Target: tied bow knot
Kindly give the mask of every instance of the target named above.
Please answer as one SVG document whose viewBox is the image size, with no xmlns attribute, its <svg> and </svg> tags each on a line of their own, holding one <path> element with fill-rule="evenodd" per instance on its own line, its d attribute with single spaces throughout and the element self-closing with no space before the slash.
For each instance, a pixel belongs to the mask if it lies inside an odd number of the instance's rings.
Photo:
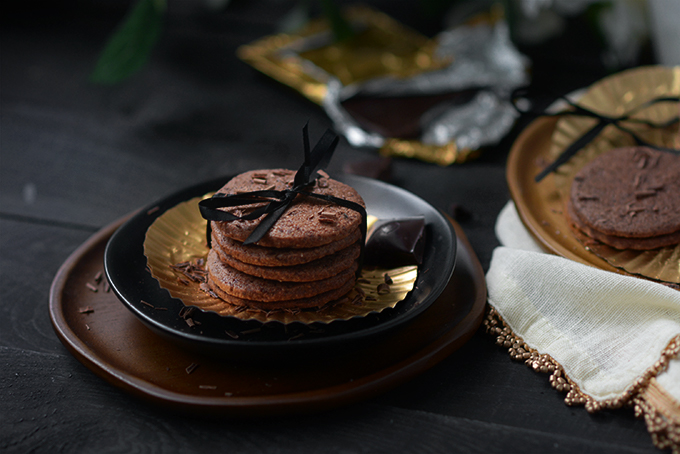
<svg viewBox="0 0 680 454">
<path fill-rule="evenodd" d="M 577 152 L 597 137 L 603 129 L 611 124 L 621 131 L 630 135 L 638 146 L 643 146 L 680 155 L 680 150 L 648 143 L 623 124 L 626 122 L 646 125 L 653 128 L 668 128 L 679 120 L 678 116 L 661 123 L 656 123 L 651 121 L 632 117 L 637 113 L 655 104 L 665 102 L 680 102 L 680 97 L 660 97 L 651 99 L 618 117 L 611 117 L 594 111 L 575 103 L 563 96 L 558 97 L 569 105 L 572 109 L 555 113 L 539 112 L 518 107 L 518 101 L 526 91 L 526 88 L 519 88 L 513 93 L 512 104 L 519 113 L 537 116 L 553 116 L 572 115 L 593 118 L 598 122 L 571 144 L 550 164 L 535 177 L 535 182 L 540 182 L 543 178 L 573 157 Z"/>
<path fill-rule="evenodd" d="M 303 138 L 305 158 L 303 163 L 294 176 L 292 188 L 282 190 L 276 190 L 268 189 L 232 195 L 217 193 L 212 197 L 201 201 L 199 207 L 202 217 L 208 221 L 206 234 L 209 247 L 211 243 L 211 221 L 228 222 L 238 220 L 253 220 L 265 216 L 244 242 L 245 245 L 254 244 L 261 240 L 270 229 L 284 213 L 298 195 L 304 195 L 324 200 L 359 212 L 362 217 L 361 227 L 362 237 L 365 241 L 366 233 L 366 221 L 367 215 L 364 207 L 357 203 L 329 195 L 319 194 L 308 191 L 317 179 L 319 170 L 328 165 L 339 140 L 338 136 L 328 129 L 311 151 L 309 141 L 308 128 L 306 124 L 303 129 Z M 255 203 L 265 203 L 267 204 L 241 216 L 219 209 L 253 204 Z"/>
</svg>

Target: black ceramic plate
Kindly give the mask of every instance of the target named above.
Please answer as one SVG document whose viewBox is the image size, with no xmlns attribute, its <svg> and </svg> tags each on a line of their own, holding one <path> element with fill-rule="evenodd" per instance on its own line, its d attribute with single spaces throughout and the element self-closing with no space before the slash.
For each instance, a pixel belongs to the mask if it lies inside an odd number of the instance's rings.
<svg viewBox="0 0 680 454">
<path fill-rule="evenodd" d="M 345 349 L 411 321 L 425 310 L 444 290 L 453 272 L 456 256 L 456 238 L 454 228 L 438 210 L 408 191 L 379 181 L 357 176 L 346 176 L 338 179 L 354 187 L 364 199 L 369 214 L 381 219 L 415 216 L 424 216 L 426 222 L 425 251 L 414 289 L 394 308 L 361 318 L 334 322 L 320 326 L 308 325 L 250 322 L 220 316 L 216 313 L 195 311 L 191 318 L 199 324 L 190 327 L 178 313 L 185 307 L 181 300 L 172 297 L 147 270 L 143 247 L 146 231 L 156 218 L 179 203 L 218 189 L 230 179 L 224 178 L 204 183 L 185 189 L 141 210 L 118 229 L 107 244 L 104 259 L 105 271 L 113 290 L 125 306 L 150 328 L 165 337 L 187 347 L 232 358 L 281 357 L 290 360 L 291 356 L 317 349 Z M 155 310 L 143 301 L 168 310 Z M 234 333 L 241 334 L 234 339 Z"/>
</svg>

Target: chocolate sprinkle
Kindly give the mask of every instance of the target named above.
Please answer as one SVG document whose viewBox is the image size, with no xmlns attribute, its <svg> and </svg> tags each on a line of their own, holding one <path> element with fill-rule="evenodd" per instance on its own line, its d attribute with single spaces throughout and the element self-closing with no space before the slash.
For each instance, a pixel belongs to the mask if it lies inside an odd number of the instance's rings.
<svg viewBox="0 0 680 454">
<path fill-rule="evenodd" d="M 199 283 L 203 283 L 207 281 L 207 272 L 204 268 L 204 264 L 205 262 L 203 258 L 197 258 L 194 263 L 186 261 L 172 265 L 170 265 L 170 268 L 181 273 L 192 282 Z M 183 284 L 188 285 L 188 282 L 180 280 Z"/>
<path fill-rule="evenodd" d="M 261 329 L 259 328 L 255 328 L 253 329 L 242 331 L 242 334 L 246 335 L 256 333 L 261 331 Z"/>
<path fill-rule="evenodd" d="M 191 363 L 185 370 L 187 374 L 191 374 L 199 365 L 200 364 L 195 363 Z"/>
<path fill-rule="evenodd" d="M 95 286 L 88 282 L 88 283 L 85 284 L 87 288 L 93 292 L 98 292 L 98 290 Z"/>
<path fill-rule="evenodd" d="M 180 310 L 178 315 L 183 319 L 190 318 L 193 313 L 196 309 L 192 307 L 183 306 Z"/>
</svg>

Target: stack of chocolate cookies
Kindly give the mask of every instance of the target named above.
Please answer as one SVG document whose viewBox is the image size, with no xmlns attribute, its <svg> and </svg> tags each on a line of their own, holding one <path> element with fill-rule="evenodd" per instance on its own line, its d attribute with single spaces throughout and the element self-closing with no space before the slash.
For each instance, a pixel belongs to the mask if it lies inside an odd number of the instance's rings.
<svg viewBox="0 0 680 454">
<path fill-rule="evenodd" d="M 263 218 L 222 222 L 212 221 L 211 246 L 206 265 L 208 272 L 208 287 L 221 299 L 240 308 L 268 311 L 281 310 L 293 311 L 317 308 L 342 298 L 354 288 L 361 250 L 363 216 L 359 212 L 325 200 L 298 194 L 285 212 L 256 244 L 243 244 Z M 262 190 L 283 191 L 292 187 L 295 171 L 283 169 L 271 169 L 246 172 L 235 177 L 217 192 L 227 195 L 239 194 Z M 366 207 L 361 197 L 354 189 L 319 172 L 320 176 L 307 191 L 347 200 Z M 240 217 L 259 208 L 261 203 L 221 209 Z"/>
<path fill-rule="evenodd" d="M 573 226 L 591 238 L 618 249 L 649 250 L 680 243 L 680 156 L 671 153 L 643 147 L 625 147 L 611 150 L 595 158 L 577 173 L 572 184 L 568 207 L 568 213 Z"/>
</svg>

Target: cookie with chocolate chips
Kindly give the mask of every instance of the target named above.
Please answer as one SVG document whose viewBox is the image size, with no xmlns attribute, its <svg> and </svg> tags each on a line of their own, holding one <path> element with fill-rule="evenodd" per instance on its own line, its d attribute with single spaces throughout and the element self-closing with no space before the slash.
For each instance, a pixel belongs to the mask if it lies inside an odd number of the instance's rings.
<svg viewBox="0 0 680 454">
<path fill-rule="evenodd" d="M 236 270 L 222 261 L 215 250 L 211 250 L 208 255 L 207 263 L 208 275 L 208 281 L 211 288 L 216 287 L 229 295 L 239 298 L 264 302 L 272 302 L 294 300 L 313 297 L 342 287 L 348 283 L 355 283 L 358 262 L 353 262 L 352 266 L 329 277 L 309 282 L 281 281 L 261 278 Z"/>
<path fill-rule="evenodd" d="M 354 288 L 359 265 L 364 217 L 361 213 L 328 200 L 302 194 L 297 194 L 285 211 L 261 239 L 254 244 L 243 244 L 265 216 L 251 220 L 237 220 L 225 222 L 211 221 L 211 247 L 206 264 L 209 289 L 227 304 L 247 309 L 269 311 L 292 311 L 319 308 L 340 299 Z M 217 192 L 222 194 L 233 195 L 265 190 L 285 191 L 294 185 L 295 172 L 283 169 L 255 170 L 238 175 Z M 365 207 L 363 199 L 353 188 L 329 177 L 320 171 L 317 179 L 305 191 L 346 200 Z M 266 203 L 262 202 L 220 209 L 242 217 Z"/>
<path fill-rule="evenodd" d="M 677 244 L 680 240 L 680 156 L 644 147 L 628 147 L 614 149 L 600 155 L 581 169 L 575 176 L 568 201 L 567 211 L 573 225 L 588 236 L 618 249 L 646 250 Z"/>
<path fill-rule="evenodd" d="M 288 266 L 269 266 L 253 265 L 239 260 L 222 249 L 214 240 L 212 249 L 216 251 L 220 260 L 225 264 L 239 271 L 256 277 L 278 281 L 295 282 L 308 282 L 317 281 L 331 277 L 353 266 L 359 257 L 361 250 L 360 244 L 356 242 L 352 245 L 336 252 L 306 263 Z"/>
<path fill-rule="evenodd" d="M 331 243 L 345 237 L 351 232 L 359 228 L 363 217 L 356 211 L 322 199 L 299 194 L 295 198 L 286 211 L 256 245 L 265 247 L 288 248 L 307 248 L 316 247 Z M 228 195 L 264 190 L 273 190 L 282 191 L 293 187 L 295 172 L 284 169 L 273 169 L 246 172 L 235 177 L 217 192 Z M 365 207 L 363 200 L 356 190 L 345 184 L 330 178 L 322 172 L 318 172 L 322 175 L 307 191 L 317 194 L 332 196 L 359 204 Z M 240 220 L 228 222 L 212 222 L 212 228 L 230 238 L 240 242 L 245 241 L 253 230 L 259 225 L 263 217 L 252 220 Z M 221 209 L 241 217 L 264 204 L 255 204 Z"/>
<path fill-rule="evenodd" d="M 335 253 L 356 243 L 363 237 L 358 227 L 346 236 L 331 243 L 316 247 L 306 248 L 275 248 L 261 246 L 254 244 L 245 245 L 241 242 L 231 239 L 218 230 L 212 230 L 212 243 L 214 247 L 219 247 L 222 251 L 235 259 L 247 264 L 268 267 L 293 266 L 307 263 Z"/>
</svg>

